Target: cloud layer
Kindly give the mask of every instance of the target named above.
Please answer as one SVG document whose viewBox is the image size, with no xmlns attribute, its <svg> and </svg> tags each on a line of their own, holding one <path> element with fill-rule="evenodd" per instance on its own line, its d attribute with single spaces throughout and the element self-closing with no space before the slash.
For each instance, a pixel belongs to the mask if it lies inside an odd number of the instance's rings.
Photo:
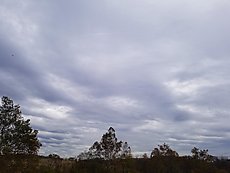
<svg viewBox="0 0 230 173">
<path fill-rule="evenodd" d="M 95 1 L 81 0 L 64 2 L 60 1 L 38 1 L 24 0 L 23 2 L 2 0 L 0 7 L 0 96 L 6 95 L 10 97 L 17 103 L 21 105 L 24 116 L 31 119 L 32 127 L 39 130 L 39 138 L 43 144 L 41 154 L 57 153 L 63 156 L 75 156 L 90 146 L 95 140 L 99 140 L 102 134 L 111 126 L 115 128 L 119 139 L 126 141 L 131 145 L 133 152 L 149 152 L 158 144 L 165 142 L 182 154 L 188 154 L 193 147 L 208 148 L 211 154 L 222 155 L 230 155 L 228 148 L 230 141 L 230 111 L 229 107 L 230 79 L 230 48 L 230 23 L 228 22 L 230 2 L 226 0 L 214 0 L 188 1 L 177 0 L 171 1 L 145 0 L 141 1 L 135 0 L 99 0 Z"/>
</svg>

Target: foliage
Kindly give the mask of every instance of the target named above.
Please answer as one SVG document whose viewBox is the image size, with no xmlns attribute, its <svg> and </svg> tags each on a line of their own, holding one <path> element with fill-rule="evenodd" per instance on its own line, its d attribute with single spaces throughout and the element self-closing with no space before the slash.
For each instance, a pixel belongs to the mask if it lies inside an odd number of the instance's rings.
<svg viewBox="0 0 230 173">
<path fill-rule="evenodd" d="M 148 157 L 147 153 L 145 153 L 141 156 L 143 157 L 141 158 L 148 159 Z"/>
<path fill-rule="evenodd" d="M 118 141 L 116 137 L 115 131 L 111 126 L 108 130 L 108 132 L 104 134 L 103 135 L 100 142 L 96 141 L 89 149 L 89 151 L 84 152 L 79 155 L 78 157 L 80 160 L 95 159 L 102 159 L 109 160 L 117 158 L 124 158 L 131 157 L 131 148 L 129 147 L 127 142 Z"/>
<path fill-rule="evenodd" d="M 170 148 L 169 145 L 168 145 L 164 143 L 163 145 L 158 145 L 159 148 L 154 148 L 153 151 L 152 151 L 150 156 L 151 158 L 159 156 L 173 156 L 178 157 L 179 155 L 178 153 Z"/>
<path fill-rule="evenodd" d="M 19 105 L 14 105 L 13 100 L 7 97 L 2 97 L 2 104 L 0 107 L 0 154 L 37 154 L 38 151 L 41 145 L 37 137 L 38 132 L 37 130 L 33 130 L 30 126 L 30 119 L 24 120 L 21 114 L 20 107 Z"/>
<path fill-rule="evenodd" d="M 122 144 L 122 151 L 120 157 L 123 158 L 132 158 L 131 149 L 131 147 L 127 144 L 129 143 L 125 142 Z"/>
<path fill-rule="evenodd" d="M 208 149 L 204 149 L 202 150 L 198 148 L 194 147 L 191 151 L 192 155 L 192 158 L 202 160 L 209 161 L 213 161 L 214 158 L 212 158 L 214 157 L 208 154 Z"/>
<path fill-rule="evenodd" d="M 156 157 L 149 159 L 136 159 L 132 158 L 128 159 L 120 159 L 108 160 L 96 159 L 79 161 L 63 159 L 58 159 L 54 158 L 44 157 L 33 155 L 2 155 L 0 158 L 0 173 L 18 172 L 29 173 L 151 173 L 149 172 L 158 173 L 225 173 L 229 172 L 230 168 L 230 161 L 225 161 L 207 162 L 203 160 L 194 159 L 183 157 L 172 157 L 168 156 L 160 157 Z"/>
<path fill-rule="evenodd" d="M 55 154 L 49 154 L 48 158 L 49 157 L 50 158 L 57 159 L 61 159 L 61 157 L 57 154 L 53 153 Z"/>
<path fill-rule="evenodd" d="M 58 154 L 51 154 L 46 157 L 36 155 L 41 145 L 37 138 L 38 131 L 34 130 L 30 127 L 30 120 L 24 120 L 19 105 L 14 105 L 13 101 L 7 97 L 2 97 L 2 104 L 0 108 L 0 173 L 16 172 L 31 173 L 85 173 L 89 172 L 96 173 L 148 173 L 152 172 L 157 173 L 208 173 L 226 173 L 230 171 L 230 160 L 219 160 L 208 154 L 208 150 L 201 150 L 195 147 L 191 150 L 192 156 L 179 157 L 178 153 L 170 148 L 170 146 L 164 143 L 163 145 L 158 145 L 158 148 L 154 148 L 149 159 L 147 153 L 143 154 L 143 158 L 135 159 L 131 157 L 131 149 L 127 142 L 118 141 L 114 130 L 111 126 L 106 133 L 102 135 L 100 142 L 96 141 L 88 150 L 80 154 L 77 161 L 75 158 L 63 159 Z"/>
</svg>

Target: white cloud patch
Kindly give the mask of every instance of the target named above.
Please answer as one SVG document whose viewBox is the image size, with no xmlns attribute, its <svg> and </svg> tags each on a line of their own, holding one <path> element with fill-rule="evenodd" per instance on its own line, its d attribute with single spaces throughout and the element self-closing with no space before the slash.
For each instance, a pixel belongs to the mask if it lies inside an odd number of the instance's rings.
<svg viewBox="0 0 230 173">
<path fill-rule="evenodd" d="M 164 124 L 159 120 L 144 120 L 141 125 L 138 126 L 133 129 L 135 131 L 141 132 L 148 131 L 160 131 L 160 130 L 165 128 L 165 124 Z"/>
<path fill-rule="evenodd" d="M 173 80 L 165 83 L 165 84 L 173 93 L 174 94 L 179 96 L 183 96 L 185 95 L 189 96 L 196 95 L 199 91 L 200 89 L 210 87 L 217 85 L 217 84 L 207 80 L 203 79 L 195 79 L 187 81 L 183 81 Z"/>
<path fill-rule="evenodd" d="M 55 105 L 40 99 L 32 98 L 33 99 L 29 99 L 29 102 L 33 108 L 33 112 L 36 114 L 37 113 L 41 114 L 46 117 L 53 119 L 63 119 L 68 118 L 69 115 L 68 115 L 72 109 L 73 108 L 71 108 L 67 106 L 59 105 Z"/>
<path fill-rule="evenodd" d="M 76 101 L 90 101 L 91 99 L 89 94 L 90 90 L 85 87 L 78 85 L 77 84 L 62 77 L 59 77 L 53 74 L 48 74 L 46 77 L 47 82 L 55 89 L 56 89 L 64 95 L 65 95 L 70 98 Z"/>
<path fill-rule="evenodd" d="M 136 102 L 136 100 L 124 97 L 114 96 L 116 97 L 111 97 L 107 98 L 105 102 L 106 102 L 108 106 L 114 110 L 120 111 L 122 112 L 132 109 L 134 110 L 138 108 L 139 106 L 140 108 L 140 103 L 139 105 L 137 100 Z"/>
</svg>

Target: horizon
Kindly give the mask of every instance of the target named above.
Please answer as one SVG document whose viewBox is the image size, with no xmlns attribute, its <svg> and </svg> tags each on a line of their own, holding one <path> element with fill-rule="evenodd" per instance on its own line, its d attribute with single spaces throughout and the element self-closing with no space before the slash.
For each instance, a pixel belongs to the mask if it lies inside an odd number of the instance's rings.
<svg viewBox="0 0 230 173">
<path fill-rule="evenodd" d="M 228 22 L 230 1 L 208 0 L 195 1 L 171 0 L 164 1 L 154 0 L 133 1 L 129 0 L 98 0 L 94 1 L 84 0 L 70 0 L 66 2 L 25 0 L 21 2 L 14 0 L 9 1 L 3 0 L 0 5 L 0 96 L 9 96 L 15 103 L 20 105 L 24 118 L 30 119 L 32 128 L 39 131 L 38 137 L 42 144 L 39 154 L 47 155 L 55 153 L 63 157 L 69 157 L 76 156 L 87 149 L 105 133 L 111 125 L 115 130 L 119 140 L 126 141 L 131 147 L 133 153 L 144 153 L 150 152 L 159 144 L 166 143 L 181 155 L 189 154 L 192 148 L 208 149 L 211 155 L 222 156 L 230 156 L 229 148 L 230 144 L 230 111 L 229 107 L 230 99 L 230 23 Z"/>
</svg>

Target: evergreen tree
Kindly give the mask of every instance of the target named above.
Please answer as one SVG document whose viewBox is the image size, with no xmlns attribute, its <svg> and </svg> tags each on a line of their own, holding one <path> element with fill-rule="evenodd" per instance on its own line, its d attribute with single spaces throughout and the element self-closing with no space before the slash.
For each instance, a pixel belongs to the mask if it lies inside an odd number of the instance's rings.
<svg viewBox="0 0 230 173">
<path fill-rule="evenodd" d="M 24 119 L 21 114 L 20 107 L 19 105 L 14 105 L 13 100 L 7 97 L 3 96 L 2 99 L 2 104 L 0 107 L 0 154 L 37 154 L 38 151 L 41 145 L 37 137 L 38 132 L 37 130 L 33 130 L 30 126 L 30 121 L 29 119 L 25 120 Z"/>
</svg>

